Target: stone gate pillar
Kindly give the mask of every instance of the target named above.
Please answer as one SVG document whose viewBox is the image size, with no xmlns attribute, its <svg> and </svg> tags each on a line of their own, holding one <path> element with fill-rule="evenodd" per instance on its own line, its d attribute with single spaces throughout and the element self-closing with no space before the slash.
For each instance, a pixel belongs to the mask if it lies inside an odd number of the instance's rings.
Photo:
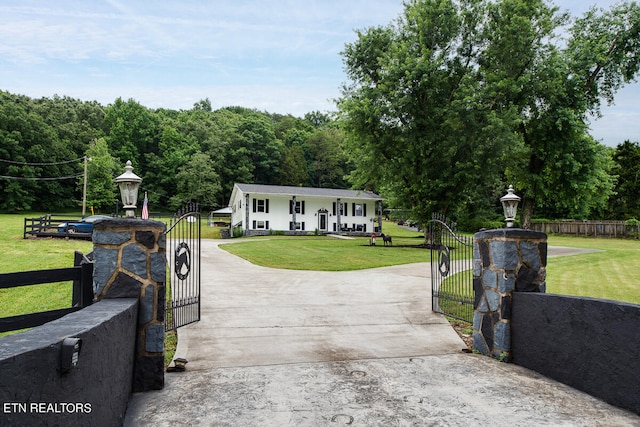
<svg viewBox="0 0 640 427">
<path fill-rule="evenodd" d="M 505 228 L 478 232 L 474 235 L 473 283 L 475 299 L 473 325 L 473 346 L 475 350 L 503 361 L 511 361 L 511 312 L 513 292 L 546 292 L 547 234 L 540 232 L 521 229 Z"/>
<path fill-rule="evenodd" d="M 93 280 L 94 292 L 97 299 L 114 298 L 139 298 L 138 326 L 135 355 L 133 386 L 134 392 L 162 389 L 164 385 L 164 332 L 166 257 L 165 224 L 157 221 L 133 219 L 109 219 L 95 223 L 93 234 L 94 273 Z"/>
</svg>

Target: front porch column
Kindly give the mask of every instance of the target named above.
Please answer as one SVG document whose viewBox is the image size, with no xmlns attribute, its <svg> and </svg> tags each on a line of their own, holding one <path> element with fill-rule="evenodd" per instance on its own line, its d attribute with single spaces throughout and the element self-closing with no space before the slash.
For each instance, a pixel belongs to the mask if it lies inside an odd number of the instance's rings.
<svg viewBox="0 0 640 427">
<path fill-rule="evenodd" d="M 292 226 L 291 228 L 293 232 L 297 231 L 296 222 L 296 196 L 293 196 L 291 201 L 292 221 Z"/>
<path fill-rule="evenodd" d="M 246 194 L 245 197 L 245 218 L 244 231 L 244 235 L 246 236 L 250 235 L 250 204 L 250 194 Z"/>
</svg>

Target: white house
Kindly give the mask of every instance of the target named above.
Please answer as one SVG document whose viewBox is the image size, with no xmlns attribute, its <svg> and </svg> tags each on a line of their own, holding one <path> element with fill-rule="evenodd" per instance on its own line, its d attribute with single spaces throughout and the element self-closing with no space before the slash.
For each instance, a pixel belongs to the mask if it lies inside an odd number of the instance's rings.
<svg viewBox="0 0 640 427">
<path fill-rule="evenodd" d="M 271 231 L 283 231 L 290 234 L 314 232 L 321 234 L 334 233 L 366 233 L 381 232 L 382 224 L 381 209 L 382 198 L 374 193 L 365 191 L 287 186 L 279 186 L 235 183 L 229 203 L 231 210 L 231 226 L 242 228 L 244 235 L 254 235 L 267 234 Z"/>
</svg>

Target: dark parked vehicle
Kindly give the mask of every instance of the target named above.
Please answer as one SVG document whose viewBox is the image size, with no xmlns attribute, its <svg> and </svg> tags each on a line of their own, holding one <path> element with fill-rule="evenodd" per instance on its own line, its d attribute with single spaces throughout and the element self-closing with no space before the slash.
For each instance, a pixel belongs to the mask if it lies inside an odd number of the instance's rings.
<svg viewBox="0 0 640 427">
<path fill-rule="evenodd" d="M 110 218 L 109 216 L 101 215 L 92 215 L 94 216 L 89 216 L 77 221 L 69 221 L 58 225 L 58 232 L 63 233 L 92 233 L 93 229 L 93 223 L 98 220 Z"/>
</svg>

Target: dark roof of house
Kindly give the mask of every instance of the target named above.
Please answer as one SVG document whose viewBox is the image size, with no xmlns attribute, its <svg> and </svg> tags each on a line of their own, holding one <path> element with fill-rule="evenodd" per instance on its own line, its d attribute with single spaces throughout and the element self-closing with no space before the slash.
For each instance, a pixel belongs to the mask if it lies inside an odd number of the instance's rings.
<svg viewBox="0 0 640 427">
<path fill-rule="evenodd" d="M 363 199 L 382 200 L 383 198 L 372 192 L 360 190 L 352 190 L 308 187 L 286 186 L 251 184 L 236 183 L 235 185 L 244 193 L 251 193 L 280 195 L 295 196 L 324 197 L 341 198 L 354 198 Z"/>
</svg>

